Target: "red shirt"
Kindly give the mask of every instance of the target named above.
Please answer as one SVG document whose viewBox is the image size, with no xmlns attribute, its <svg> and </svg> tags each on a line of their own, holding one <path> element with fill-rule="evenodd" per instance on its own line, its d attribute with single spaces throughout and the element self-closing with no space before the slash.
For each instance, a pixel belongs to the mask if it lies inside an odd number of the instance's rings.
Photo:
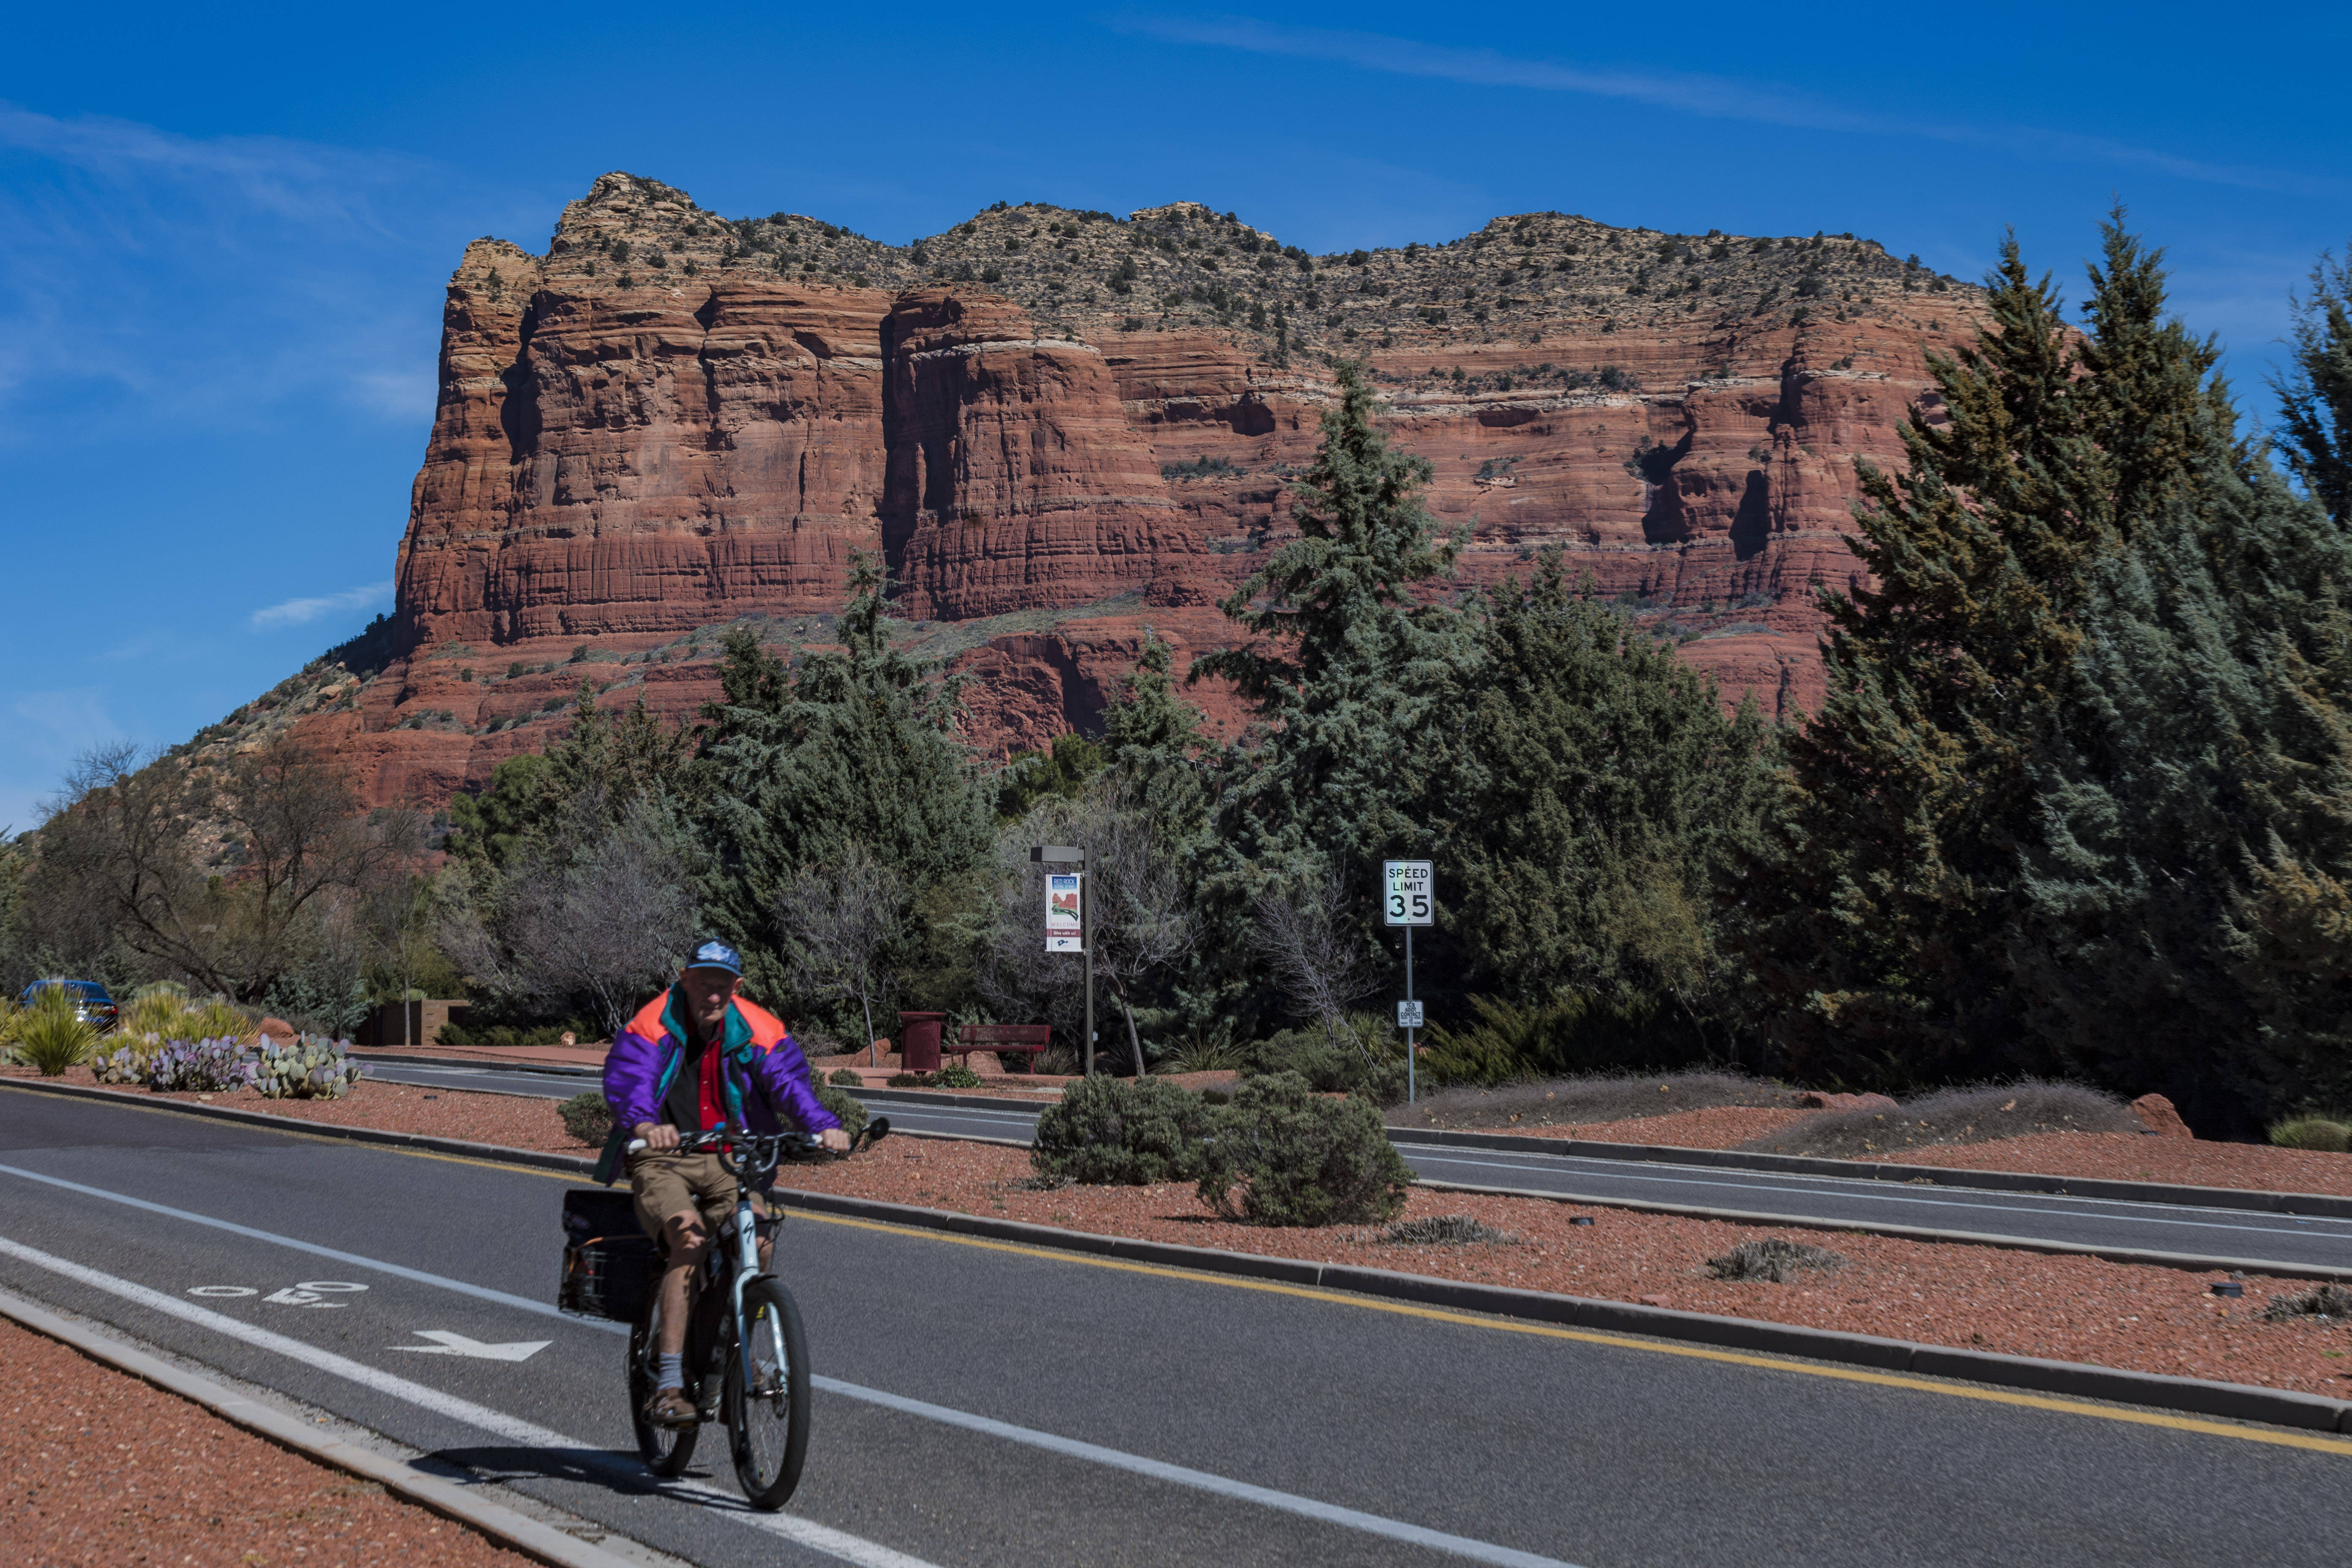
<svg viewBox="0 0 2352 1568">
<path fill-rule="evenodd" d="M 721 1128 L 728 1121 L 724 1093 L 719 1075 L 723 1068 L 725 1052 L 719 1043 L 713 1042 L 703 1050 L 698 1068 L 698 1107 L 702 1131 Z"/>
</svg>

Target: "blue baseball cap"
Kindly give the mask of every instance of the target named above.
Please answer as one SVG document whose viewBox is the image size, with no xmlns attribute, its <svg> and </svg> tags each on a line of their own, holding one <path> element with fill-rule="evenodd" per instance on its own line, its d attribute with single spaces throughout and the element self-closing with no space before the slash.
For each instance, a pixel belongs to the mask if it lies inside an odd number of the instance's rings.
<svg viewBox="0 0 2352 1568">
<path fill-rule="evenodd" d="M 743 972 L 740 955 L 736 949 L 719 940 L 708 940 L 696 946 L 684 967 L 688 969 L 717 969 L 725 971 L 740 977 Z"/>
</svg>

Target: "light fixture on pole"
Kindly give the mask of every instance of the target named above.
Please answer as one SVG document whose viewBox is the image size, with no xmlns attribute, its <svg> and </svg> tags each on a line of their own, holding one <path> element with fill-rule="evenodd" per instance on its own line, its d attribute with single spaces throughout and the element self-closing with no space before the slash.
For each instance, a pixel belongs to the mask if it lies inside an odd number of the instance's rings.
<svg viewBox="0 0 2352 1568">
<path fill-rule="evenodd" d="M 1066 925 L 1056 923 L 1066 920 L 1066 906 L 1058 903 L 1056 883 L 1065 879 L 1076 885 L 1066 890 L 1077 900 L 1076 946 L 1084 954 L 1084 1007 L 1083 1068 L 1089 1078 L 1095 1070 L 1095 1043 L 1092 900 L 1085 887 L 1086 851 L 1081 847 L 1062 846 L 1032 847 L 1031 861 L 1051 868 L 1068 868 L 1067 871 L 1048 871 L 1046 942 L 1048 952 L 1072 952 Z"/>
</svg>

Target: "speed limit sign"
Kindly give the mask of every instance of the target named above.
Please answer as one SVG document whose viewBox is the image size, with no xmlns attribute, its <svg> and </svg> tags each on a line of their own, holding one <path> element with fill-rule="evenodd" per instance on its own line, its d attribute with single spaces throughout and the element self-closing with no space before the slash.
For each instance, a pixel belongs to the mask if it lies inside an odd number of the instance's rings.
<svg viewBox="0 0 2352 1568">
<path fill-rule="evenodd" d="M 1383 923 L 1388 926 L 1429 926 L 1433 924 L 1433 879 L 1432 861 L 1384 861 Z"/>
</svg>

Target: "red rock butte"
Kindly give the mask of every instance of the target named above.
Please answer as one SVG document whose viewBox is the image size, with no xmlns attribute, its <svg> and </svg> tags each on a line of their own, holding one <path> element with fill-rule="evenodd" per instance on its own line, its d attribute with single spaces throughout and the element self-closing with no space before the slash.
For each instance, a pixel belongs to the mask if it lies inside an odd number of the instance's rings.
<svg viewBox="0 0 2352 1568">
<path fill-rule="evenodd" d="M 773 643 L 828 641 L 853 552 L 879 552 L 892 574 L 903 638 L 969 674 L 967 732 L 993 755 L 1095 725 L 1150 629 L 1184 661 L 1234 637 L 1215 604 L 1296 530 L 1286 486 L 1313 458 L 1339 357 L 1369 363 L 1390 437 L 1434 465 L 1430 510 L 1469 533 L 1454 589 L 1528 574 L 1549 545 L 1737 700 L 1791 720 L 1822 700 L 1815 588 L 1852 584 L 1855 458 L 1899 467 L 1903 420 L 1937 412 L 1926 354 L 1957 348 L 1984 322 L 1982 295 L 1850 237 L 1674 236 L 1549 213 L 1505 217 L 1452 243 L 1315 257 L 1194 203 L 1112 216 L 1002 204 L 942 236 L 894 247 L 797 215 L 725 220 L 657 181 L 611 174 L 566 209 L 543 256 L 488 237 L 470 244 L 447 286 L 436 415 L 399 553 L 391 622 L 339 653 L 363 679 L 325 666 L 206 732 L 212 737 L 273 708 L 354 766 L 375 802 L 439 805 L 512 753 L 546 745 L 578 684 L 684 719 L 714 694 L 719 631 L 745 623 Z M 1235 719 L 1217 692 L 1195 691 L 1223 727 Z"/>
</svg>

